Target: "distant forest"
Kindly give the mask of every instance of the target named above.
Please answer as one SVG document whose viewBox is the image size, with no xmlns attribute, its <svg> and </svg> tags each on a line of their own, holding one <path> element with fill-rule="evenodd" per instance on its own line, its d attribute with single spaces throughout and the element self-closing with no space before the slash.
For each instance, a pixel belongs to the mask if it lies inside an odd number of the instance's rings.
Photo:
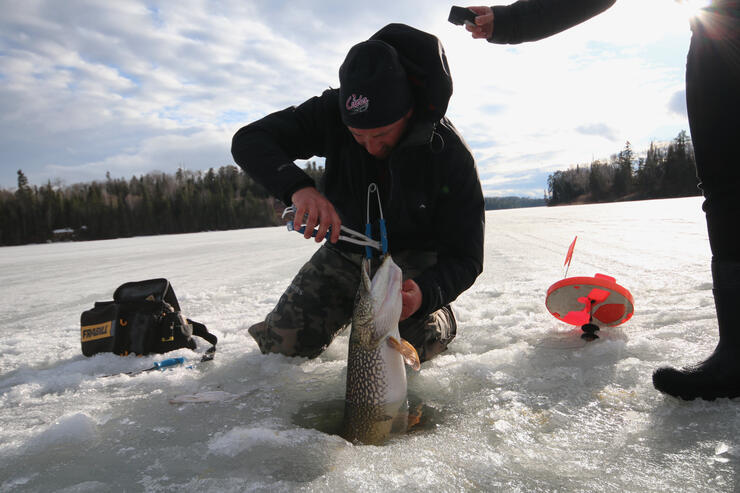
<svg viewBox="0 0 740 493">
<path fill-rule="evenodd" d="M 180 169 L 173 175 L 162 173 L 152 173 L 129 179 L 112 179 L 108 173 L 105 181 L 64 186 L 50 181 L 41 187 L 31 186 L 22 170 L 18 170 L 17 188 L 13 191 L 0 189 L 0 246 L 59 241 L 110 239 L 124 237 L 235 229 L 281 225 L 280 214 L 284 207 L 281 201 L 270 197 L 267 191 L 237 167 L 230 165 L 203 173 Z M 485 198 L 487 210 L 546 205 L 544 200 L 519 197 Z M 303 169 L 318 183 L 325 170 L 315 162 L 308 162 Z"/>
<path fill-rule="evenodd" d="M 0 245 L 15 245 L 53 241 L 106 239 L 135 236 L 235 229 L 277 225 L 281 223 L 278 211 L 282 210 L 282 203 L 270 197 L 266 190 L 235 166 L 224 166 L 215 171 L 212 167 L 207 173 L 178 170 L 174 176 L 162 173 L 154 173 L 129 179 L 112 179 L 107 175 L 107 181 L 63 186 L 48 183 L 42 187 L 30 186 L 22 170 L 18 170 L 18 185 L 15 191 L 0 190 Z M 308 163 L 305 171 L 316 178 L 324 171 L 314 163 Z"/>
<path fill-rule="evenodd" d="M 579 165 L 563 171 L 557 171 L 548 177 L 548 187 L 545 199 L 548 205 L 636 200 L 700 195 L 696 174 L 693 148 L 689 137 L 685 131 L 681 131 L 667 146 L 659 147 L 652 142 L 644 158 L 638 158 L 628 141 L 620 152 L 611 156 L 609 162 L 594 161 L 589 165 Z"/>
<path fill-rule="evenodd" d="M 505 209 L 522 208 L 543 206 L 547 205 L 545 199 L 537 199 L 514 196 L 508 196 L 504 197 L 485 197 L 485 210 Z"/>
<path fill-rule="evenodd" d="M 0 189 L 0 245 L 16 245 L 54 241 L 108 239 L 135 236 L 235 229 L 281 225 L 280 214 L 284 206 L 279 200 L 270 197 L 266 190 L 238 168 L 230 165 L 203 173 L 180 169 L 174 174 L 152 173 L 129 179 L 112 179 L 108 173 L 105 181 L 64 186 L 50 182 L 40 187 L 30 185 L 22 170 L 18 170 L 18 183 L 15 191 Z M 487 210 L 567 204 L 699 195 L 692 146 L 686 132 L 682 131 L 668 146 L 660 147 L 652 143 L 645 157 L 638 160 L 628 141 L 623 150 L 612 156 L 608 162 L 594 161 L 588 166 L 576 166 L 564 171 L 557 171 L 548 177 L 548 188 L 544 199 L 517 197 L 487 197 L 484 204 Z M 308 162 L 304 170 L 318 182 L 324 170 L 314 162 Z"/>
</svg>

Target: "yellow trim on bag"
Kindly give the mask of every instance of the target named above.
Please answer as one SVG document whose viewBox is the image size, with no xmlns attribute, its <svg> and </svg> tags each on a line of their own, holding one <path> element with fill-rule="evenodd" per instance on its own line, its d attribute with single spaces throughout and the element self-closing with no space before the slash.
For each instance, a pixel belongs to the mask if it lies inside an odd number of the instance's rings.
<svg viewBox="0 0 740 493">
<path fill-rule="evenodd" d="M 87 342 L 108 337 L 112 337 L 111 336 L 112 321 L 108 321 L 100 324 L 81 326 L 81 342 Z"/>
</svg>

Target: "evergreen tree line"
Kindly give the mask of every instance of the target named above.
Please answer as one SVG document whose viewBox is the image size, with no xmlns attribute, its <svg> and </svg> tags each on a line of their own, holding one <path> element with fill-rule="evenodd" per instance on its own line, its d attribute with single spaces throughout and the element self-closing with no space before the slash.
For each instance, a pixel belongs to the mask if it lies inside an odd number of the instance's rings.
<svg viewBox="0 0 740 493">
<path fill-rule="evenodd" d="M 700 195 L 695 167 L 695 162 L 692 144 L 686 132 L 682 130 L 666 147 L 659 147 L 652 142 L 644 158 L 637 158 L 628 141 L 620 152 L 612 156 L 608 162 L 594 161 L 588 166 L 576 166 L 564 171 L 558 171 L 548 176 L 548 188 L 545 199 L 548 205 L 575 203 L 606 202 L 624 200 L 637 200 Z"/>
<path fill-rule="evenodd" d="M 488 210 L 507 209 L 520 208 L 544 206 L 546 203 L 544 199 L 536 199 L 524 197 L 512 196 L 507 196 L 503 197 L 485 197 L 485 209 Z"/>
<path fill-rule="evenodd" d="M 30 185 L 22 170 L 18 170 L 18 188 L 14 191 L 0 189 L 0 245 L 17 245 L 66 239 L 91 240 L 136 236 L 234 229 L 279 225 L 282 203 L 270 197 L 266 190 L 235 166 L 225 166 L 216 170 L 212 168 L 205 173 L 180 169 L 175 174 L 153 173 L 127 179 L 111 179 L 109 173 L 105 182 L 96 182 L 66 186 L 54 185 L 50 182 L 40 187 Z M 305 171 L 316 179 L 324 172 L 315 162 L 306 164 Z"/>
</svg>

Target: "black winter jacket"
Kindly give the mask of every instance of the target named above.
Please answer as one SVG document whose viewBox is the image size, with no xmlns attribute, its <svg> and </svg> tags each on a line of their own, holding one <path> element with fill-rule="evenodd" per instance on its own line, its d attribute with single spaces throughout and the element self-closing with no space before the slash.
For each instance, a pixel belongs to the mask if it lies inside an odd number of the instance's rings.
<svg viewBox="0 0 740 493">
<path fill-rule="evenodd" d="M 542 39 L 570 28 L 604 11 L 613 5 L 617 0 L 520 0 L 510 5 L 491 7 L 494 13 L 494 30 L 489 42 L 500 44 L 515 44 Z M 735 19 L 740 18 L 740 0 L 712 0 L 710 5 L 704 9 L 709 12 L 717 12 L 724 16 Z"/>
<path fill-rule="evenodd" d="M 276 112 L 240 129 L 233 138 L 232 151 L 235 162 L 272 194 L 288 205 L 295 190 L 315 184 L 293 161 L 318 156 L 325 157 L 325 172 L 319 189 L 334 206 L 344 225 L 357 231 L 365 231 L 368 184 L 375 182 L 379 186 L 391 253 L 404 250 L 431 251 L 437 253 L 437 263 L 414 279 L 422 290 L 422 306 L 413 316 L 422 317 L 451 302 L 471 285 L 483 269 L 484 202 L 480 183 L 472 154 L 462 138 L 449 120 L 430 121 L 423 118 L 412 118 L 404 136 L 386 161 L 378 161 L 356 142 L 341 120 L 337 89 L 330 89 L 298 106 Z M 371 199 L 371 220 L 373 224 L 373 237 L 377 239 L 377 200 L 374 195 Z M 339 241 L 336 246 L 342 249 L 361 251 L 351 244 Z M 415 114 L 424 114 L 417 97 Z"/>
<path fill-rule="evenodd" d="M 570 28 L 604 11 L 613 5 L 616 0 L 520 0 L 510 5 L 492 7 L 494 15 L 494 27 L 492 36 L 487 41 L 499 44 L 515 44 L 542 39 Z"/>
</svg>

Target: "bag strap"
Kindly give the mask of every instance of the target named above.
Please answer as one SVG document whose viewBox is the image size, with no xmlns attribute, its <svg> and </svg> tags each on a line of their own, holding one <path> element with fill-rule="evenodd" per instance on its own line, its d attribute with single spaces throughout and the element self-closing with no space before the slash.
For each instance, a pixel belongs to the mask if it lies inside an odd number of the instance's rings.
<svg viewBox="0 0 740 493">
<path fill-rule="evenodd" d="M 114 300 L 119 303 L 143 301 L 163 301 L 167 303 L 172 307 L 174 311 L 179 312 L 180 308 L 177 298 L 171 285 L 167 279 L 163 278 L 157 278 L 140 281 L 127 282 L 119 286 L 114 293 Z"/>
<path fill-rule="evenodd" d="M 193 335 L 197 336 L 207 341 L 212 345 L 206 352 L 201 361 L 206 361 L 212 359 L 216 350 L 216 345 L 218 341 L 217 336 L 209 332 L 207 328 L 204 324 L 194 321 L 190 319 L 186 319 L 188 323 L 192 326 L 193 330 Z"/>
</svg>

